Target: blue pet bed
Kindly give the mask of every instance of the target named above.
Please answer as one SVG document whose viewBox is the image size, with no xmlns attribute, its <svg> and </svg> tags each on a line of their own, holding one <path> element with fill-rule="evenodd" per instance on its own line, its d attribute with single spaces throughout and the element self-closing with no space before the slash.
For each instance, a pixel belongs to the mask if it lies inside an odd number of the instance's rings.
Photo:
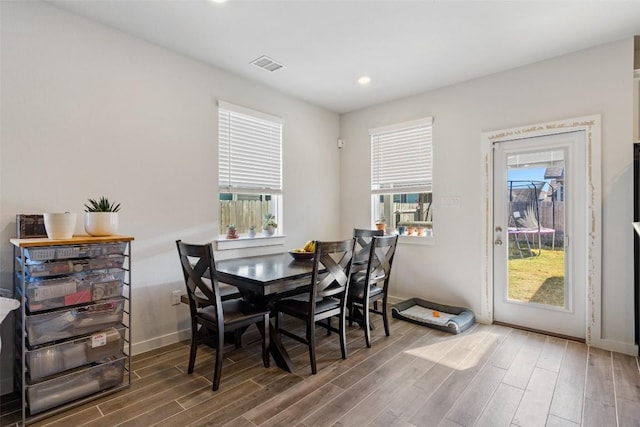
<svg viewBox="0 0 640 427">
<path fill-rule="evenodd" d="M 475 323 L 475 317 L 472 311 L 466 308 L 449 306 L 416 298 L 412 298 L 394 305 L 392 308 L 392 317 L 429 327 L 454 334 L 459 334 L 467 329 Z"/>
</svg>

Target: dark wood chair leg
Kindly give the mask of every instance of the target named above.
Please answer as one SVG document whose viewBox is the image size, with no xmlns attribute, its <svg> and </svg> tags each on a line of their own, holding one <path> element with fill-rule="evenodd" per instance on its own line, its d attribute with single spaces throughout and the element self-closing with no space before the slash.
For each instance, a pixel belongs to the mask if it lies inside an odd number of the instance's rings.
<svg viewBox="0 0 640 427">
<path fill-rule="evenodd" d="M 348 308 L 349 326 L 351 326 L 353 325 L 354 307 L 353 303 L 349 303 L 347 307 Z"/>
<path fill-rule="evenodd" d="M 307 340 L 309 344 L 309 354 L 312 373 L 314 376 L 317 372 L 316 363 L 315 339 L 315 322 L 309 321 L 307 324 Z"/>
<path fill-rule="evenodd" d="M 330 336 L 332 331 L 331 330 L 331 317 L 330 317 L 328 318 L 327 319 L 327 336 Z"/>
<path fill-rule="evenodd" d="M 386 336 L 390 336 L 387 305 L 387 299 L 386 294 L 383 299 L 382 306 L 382 308 L 383 322 Z"/>
<path fill-rule="evenodd" d="M 196 322 L 192 322 L 192 331 L 190 351 L 188 369 L 188 374 L 192 374 L 194 369 L 195 362 L 198 344 L 198 332 L 197 328 L 198 326 Z"/>
<path fill-rule="evenodd" d="M 368 303 L 367 301 L 363 302 L 363 310 L 362 310 L 364 318 L 364 326 L 363 328 L 364 330 L 366 346 L 371 349 L 370 317 L 370 313 Z"/>
<path fill-rule="evenodd" d="M 343 311 L 340 316 L 340 323 L 339 328 L 341 349 L 341 353 L 342 359 L 346 359 L 347 355 L 346 338 L 346 323 L 345 312 Z"/>
<path fill-rule="evenodd" d="M 212 387 L 212 391 L 217 391 L 219 387 L 223 361 L 224 355 L 224 330 L 218 332 L 218 337 L 216 353 L 216 357 Z"/>
</svg>

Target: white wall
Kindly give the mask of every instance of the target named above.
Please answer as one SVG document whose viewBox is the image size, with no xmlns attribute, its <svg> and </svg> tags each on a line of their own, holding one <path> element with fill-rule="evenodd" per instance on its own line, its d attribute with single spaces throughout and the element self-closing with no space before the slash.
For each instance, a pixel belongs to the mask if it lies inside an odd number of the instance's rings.
<svg viewBox="0 0 640 427">
<path fill-rule="evenodd" d="M 349 174 L 350 179 L 344 181 L 341 202 L 343 233 L 354 225 L 365 226 L 369 223 L 369 144 L 368 129 L 427 116 L 434 116 L 434 232 L 437 240 L 434 246 L 399 246 L 394 267 L 393 293 L 399 297 L 415 296 L 455 305 L 467 306 L 480 314 L 481 300 L 481 214 L 485 208 L 482 203 L 480 142 L 482 132 L 596 114 L 602 115 L 602 320 L 601 337 L 593 337 L 600 346 L 635 352 L 633 323 L 632 156 L 632 112 L 633 38 L 415 96 L 341 116 L 341 135 L 345 142 L 341 158 L 343 175 Z M 445 208 L 440 205 L 442 197 L 462 197 L 461 208 Z"/>
<path fill-rule="evenodd" d="M 1 2 L 1 42 L 0 233 L 0 287 L 12 289 L 10 238 L 15 236 L 15 214 L 54 211 L 82 212 L 85 199 L 105 195 L 122 204 L 119 233 L 133 235 L 133 311 L 132 334 L 135 353 L 178 340 L 179 332 L 189 330 L 187 306 L 170 306 L 170 292 L 184 287 L 173 241 L 179 238 L 193 242 L 211 241 L 217 233 L 217 99 L 221 99 L 284 118 L 284 205 L 287 248 L 300 246 L 308 239 L 330 239 L 339 238 L 340 151 L 335 147 L 339 132 L 339 116 L 222 71 L 39 2 Z M 2 394 L 11 388 L 12 345 L 4 344 L 2 352 Z M 12 343 L 11 322 L 5 322 L 2 335 L 5 343 Z M 219 253 L 219 259 L 237 254 Z M 282 245 L 267 250 L 282 251 Z M 83 232 L 80 219 L 76 231 Z M 244 253 L 261 252 L 257 248 Z M 312 176 L 320 170 L 322 177 Z"/>
</svg>

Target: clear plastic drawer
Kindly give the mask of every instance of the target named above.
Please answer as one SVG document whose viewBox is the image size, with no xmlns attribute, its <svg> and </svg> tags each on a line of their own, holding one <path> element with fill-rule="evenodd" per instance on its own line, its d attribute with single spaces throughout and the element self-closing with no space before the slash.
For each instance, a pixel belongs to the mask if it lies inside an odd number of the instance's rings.
<svg viewBox="0 0 640 427">
<path fill-rule="evenodd" d="M 38 261 L 28 261 L 25 266 L 25 271 L 30 277 L 35 278 L 52 276 L 76 273 L 99 270 L 112 269 L 122 269 L 125 257 L 122 255 L 116 255 L 91 259 L 78 259 L 63 261 L 50 261 L 46 262 Z"/>
<path fill-rule="evenodd" d="M 39 348 L 35 350 L 26 352 L 26 359 L 29 375 L 31 381 L 39 380 L 45 377 L 82 366 L 91 363 L 97 362 L 105 358 L 122 355 L 125 330 L 124 325 L 117 328 L 111 328 L 97 332 L 92 335 L 50 346 Z"/>
<path fill-rule="evenodd" d="M 50 309 L 80 304 L 121 296 L 124 277 L 124 270 L 110 272 L 96 273 L 84 273 L 49 279 L 28 277 L 25 286 L 28 299 L 28 307 L 31 312 L 37 312 Z M 19 275 L 19 280 L 23 279 Z"/>
<path fill-rule="evenodd" d="M 52 379 L 35 384 L 27 387 L 27 399 L 31 415 L 38 413 L 59 405 L 70 402 L 113 387 L 123 384 L 124 376 L 124 358 L 108 358 L 102 363 L 92 367 L 80 370 Z"/>
<path fill-rule="evenodd" d="M 42 261 L 58 259 L 89 258 L 94 258 L 102 255 L 123 254 L 127 246 L 127 242 L 115 242 L 111 243 L 90 244 L 76 245 L 69 245 L 41 247 L 25 248 L 25 256 L 31 261 Z"/>
<path fill-rule="evenodd" d="M 60 310 L 26 317 L 27 340 L 30 346 L 66 339 L 99 331 L 111 327 L 118 327 L 122 322 L 125 301 L 123 297 L 98 303 L 65 310 Z"/>
</svg>

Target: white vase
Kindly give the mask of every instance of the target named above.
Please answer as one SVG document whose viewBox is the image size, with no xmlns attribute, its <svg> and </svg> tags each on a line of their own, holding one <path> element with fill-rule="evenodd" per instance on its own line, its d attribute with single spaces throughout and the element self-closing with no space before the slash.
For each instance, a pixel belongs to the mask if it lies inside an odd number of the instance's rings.
<svg viewBox="0 0 640 427">
<path fill-rule="evenodd" d="M 68 239 L 72 237 L 75 229 L 77 216 L 75 213 L 67 213 L 44 213 L 44 223 L 46 232 L 49 239 Z"/>
<path fill-rule="evenodd" d="M 118 223 L 118 214 L 115 212 L 86 212 L 84 219 L 84 228 L 87 233 L 92 236 L 109 236 L 117 233 Z"/>
<path fill-rule="evenodd" d="M 271 236 L 274 234 L 275 230 L 275 228 L 274 227 L 270 225 L 265 228 L 263 228 L 263 234 L 266 236 Z"/>
</svg>

